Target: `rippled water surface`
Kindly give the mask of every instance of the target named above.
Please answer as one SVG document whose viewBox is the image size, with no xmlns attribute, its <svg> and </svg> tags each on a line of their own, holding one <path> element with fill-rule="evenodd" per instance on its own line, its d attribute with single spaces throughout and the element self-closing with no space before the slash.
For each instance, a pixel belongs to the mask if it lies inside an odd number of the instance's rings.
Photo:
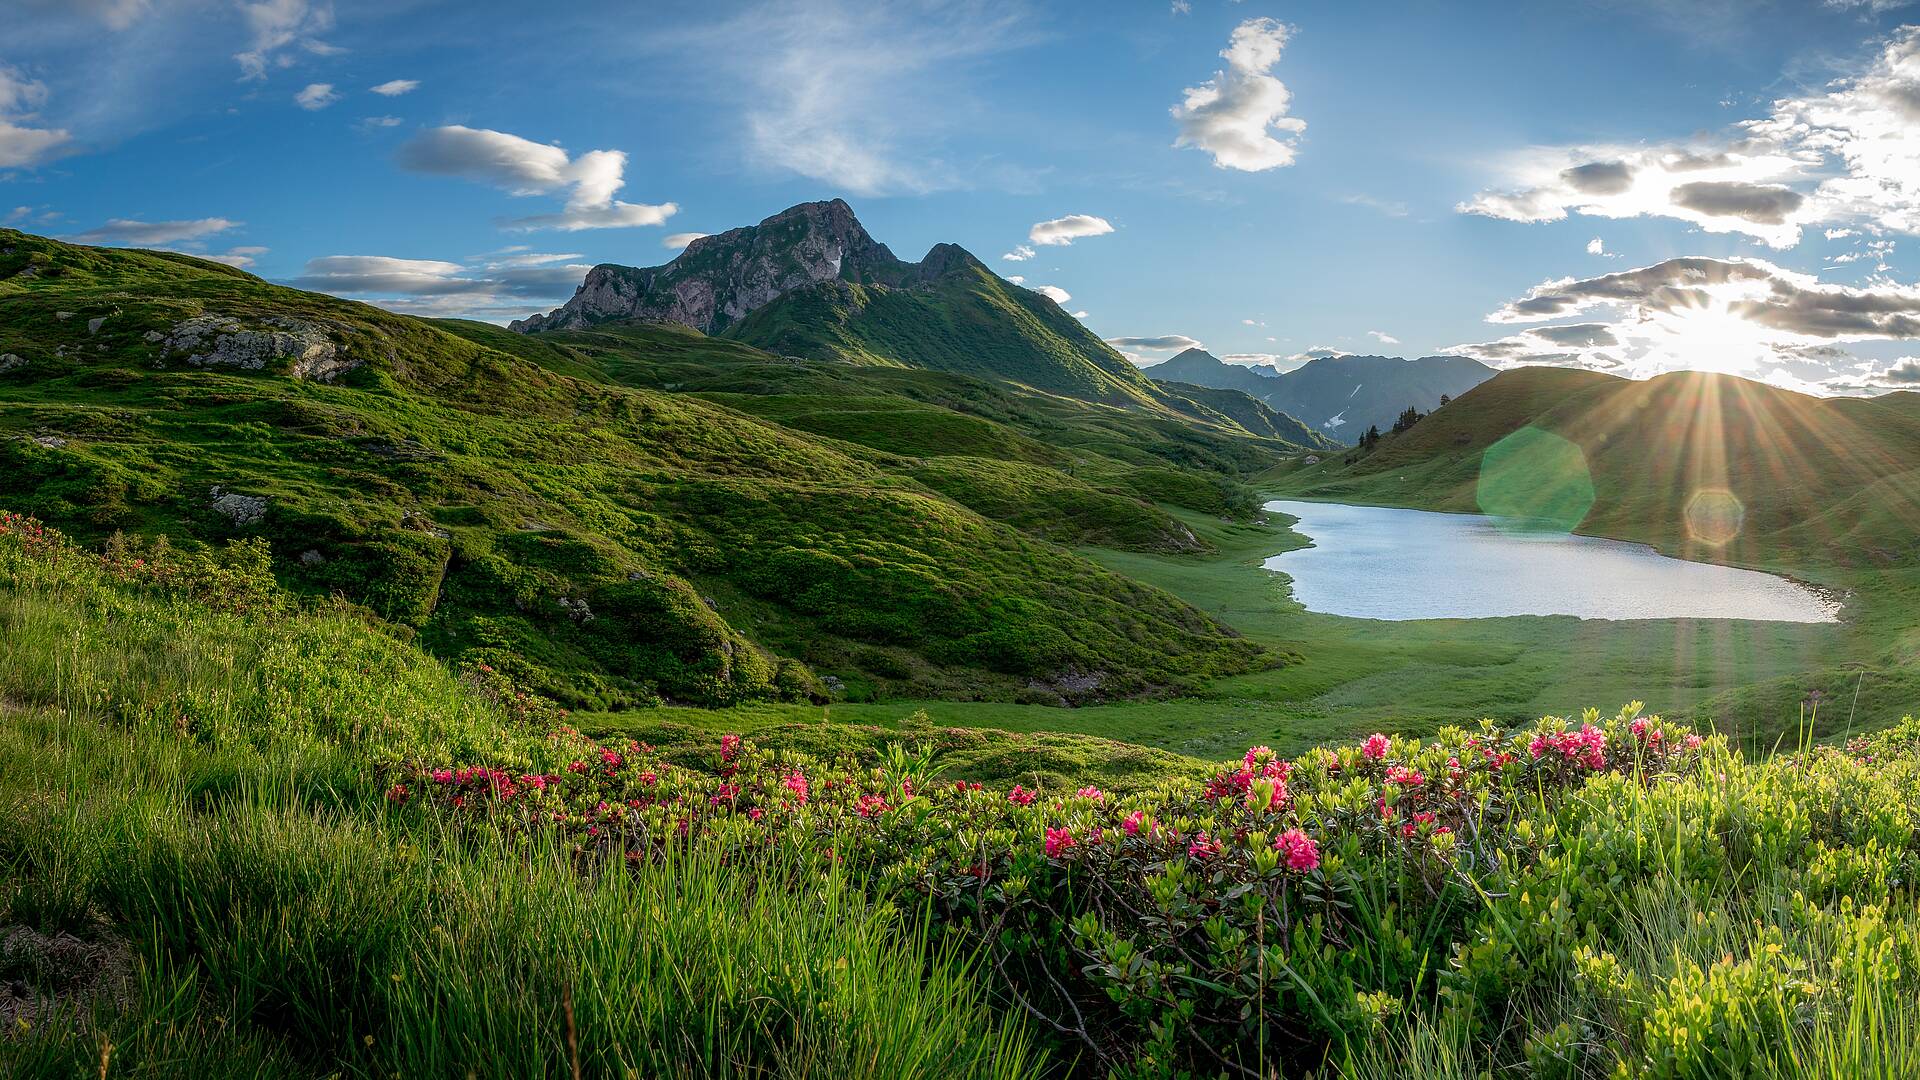
<svg viewBox="0 0 1920 1080">
<path fill-rule="evenodd" d="M 1565 614 L 1596 619 L 1660 619 L 1697 618 L 1803 622 L 1835 622 L 1837 606 L 1815 590 L 1773 574 L 1669 558 L 1644 545 L 1577 535 L 1505 532 L 1488 517 L 1327 503 L 1275 501 L 1265 507 L 1301 519 L 1293 529 L 1311 538 L 1313 546 L 1272 556 L 1263 565 L 1291 576 L 1295 596 L 1308 610 L 1352 617 L 1395 620 Z"/>
</svg>

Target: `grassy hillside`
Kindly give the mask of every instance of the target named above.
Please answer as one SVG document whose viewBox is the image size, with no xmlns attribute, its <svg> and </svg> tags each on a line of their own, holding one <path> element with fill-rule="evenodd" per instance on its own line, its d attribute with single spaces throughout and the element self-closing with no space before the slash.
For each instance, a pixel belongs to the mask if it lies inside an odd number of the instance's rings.
<svg viewBox="0 0 1920 1080">
<path fill-rule="evenodd" d="M 1081 772 L 1053 741 L 945 731 L 923 744 L 870 745 L 864 732 L 816 723 L 781 750 L 733 736 L 667 747 L 571 734 L 553 710 L 480 667 L 456 673 L 352 612 L 289 612 L 263 580 L 158 575 L 151 566 L 90 557 L 29 522 L 8 517 L 0 529 L 0 978 L 0 1071 L 10 1076 L 495 1076 L 1076 1077 L 1240 1074 L 1372 1078 L 1504 1075 L 1833 1078 L 1911 1076 L 1920 1065 L 1920 915 L 1909 883 L 1920 861 L 1920 727 L 1757 762 L 1638 709 L 1330 746 L 1287 758 L 1258 746 L 1211 768 L 1171 758 L 1157 783 L 1140 755 L 1086 742 Z M 1139 772 L 1097 772 L 1110 753 Z"/>
<path fill-rule="evenodd" d="M 724 335 L 776 353 L 863 363 L 899 365 L 1005 379 L 1044 390 L 1108 403 L 1145 405 L 1153 401 L 1150 382 L 1129 363 L 1051 299 L 1003 280 L 964 252 L 956 250 L 945 270 L 925 283 L 903 288 L 830 281 L 793 290 L 743 318 Z"/>
<path fill-rule="evenodd" d="M 1897 399 L 1819 399 L 1728 376 L 1687 372 L 1636 382 L 1590 372 L 1525 368 L 1500 374 L 1367 454 L 1354 453 L 1284 475 L 1282 487 L 1295 494 L 1467 511 L 1503 507 L 1557 517 L 1555 508 L 1591 484 L 1591 507 L 1571 520 L 1582 532 L 1642 541 L 1687 558 L 1781 567 L 1878 568 L 1920 563 L 1920 412 Z"/>
<path fill-rule="evenodd" d="M 505 353 L 483 335 L 267 284 L 244 273 L 177 255 L 83 248 L 0 231 L 0 352 L 12 357 L 0 380 L 0 504 L 54 521 L 97 543 L 117 532 L 191 547 L 263 539 L 280 580 L 306 596 L 341 595 L 378 613 L 444 656 L 493 660 L 554 695 L 586 705 L 824 697 L 831 674 L 853 693 L 887 689 L 968 696 L 1126 694 L 1268 662 L 1266 655 L 1181 603 L 981 514 L 913 476 L 921 460 L 763 420 L 703 397 L 621 383 L 618 371 L 520 334 Z M 1164 548 L 1178 524 L 1103 477 L 1099 486 L 1057 479 L 1089 508 L 1091 531 Z M 1221 460 L 1273 461 L 1275 443 L 1192 427 L 1191 441 Z M 768 355 L 700 338 L 686 349 L 774 362 Z M 995 482 L 953 482 L 954 469 L 928 473 L 965 495 Z M 1072 530 L 1058 516 L 1029 523 L 1038 531 Z M 1044 458 L 1039 441 L 991 433 Z M 1195 477 L 1202 489 L 1231 481 Z"/>
</svg>

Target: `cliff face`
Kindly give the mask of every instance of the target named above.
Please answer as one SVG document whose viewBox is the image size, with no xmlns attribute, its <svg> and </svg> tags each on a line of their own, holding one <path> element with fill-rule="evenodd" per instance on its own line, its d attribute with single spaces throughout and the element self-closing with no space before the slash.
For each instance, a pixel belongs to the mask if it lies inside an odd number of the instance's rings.
<svg viewBox="0 0 1920 1080">
<path fill-rule="evenodd" d="M 897 286 L 919 280 L 927 273 L 922 264 L 904 263 L 868 234 L 843 200 L 796 205 L 757 224 L 694 240 L 673 262 L 649 269 L 606 264 L 593 267 L 572 299 L 555 311 L 511 323 L 510 329 L 525 333 L 556 329 L 580 329 L 602 321 L 642 319 L 680 322 L 709 334 L 719 333 L 750 313 L 794 289 L 830 280 Z"/>
</svg>

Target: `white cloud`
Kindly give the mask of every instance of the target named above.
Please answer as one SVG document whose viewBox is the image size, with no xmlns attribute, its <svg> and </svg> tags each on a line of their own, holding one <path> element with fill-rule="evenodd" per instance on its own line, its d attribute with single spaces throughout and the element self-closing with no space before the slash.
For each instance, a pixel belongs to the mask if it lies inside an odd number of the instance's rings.
<svg viewBox="0 0 1920 1080">
<path fill-rule="evenodd" d="M 1443 351 L 1473 355 L 1501 365 L 1543 363 L 1607 370 L 1635 378 L 1686 368 L 1756 377 L 1811 392 L 1837 392 L 1857 382 L 1856 360 L 1835 343 L 1920 338 L 1920 287 L 1882 281 L 1859 288 L 1830 283 L 1753 258 L 1681 257 L 1640 268 L 1584 279 L 1566 278 L 1544 283 L 1487 316 L 1493 324 L 1537 324 L 1495 341 L 1455 346 Z M 1557 321 L 1581 316 L 1589 321 L 1570 323 Z"/>
<path fill-rule="evenodd" d="M 1005 280 L 1017 285 L 1024 284 L 1026 278 L 1021 275 L 1007 275 Z"/>
<path fill-rule="evenodd" d="M 1595 237 L 1590 240 L 1586 246 L 1586 252 L 1591 255 L 1601 256 L 1606 254 L 1603 239 L 1599 237 Z"/>
<path fill-rule="evenodd" d="M 36 110 L 45 104 L 49 96 L 45 84 L 5 65 L 0 65 L 0 168 L 32 166 L 50 158 L 71 143 L 71 134 L 65 129 L 30 126 L 37 118 Z"/>
<path fill-rule="evenodd" d="M 537 143 L 509 133 L 454 125 L 428 130 L 402 146 L 397 157 L 402 167 L 421 173 L 460 176 L 501 187 L 517 197 L 567 191 L 567 200 L 563 212 L 534 215 L 504 222 L 502 227 L 516 231 L 556 229 L 561 231 L 659 225 L 678 210 L 677 204 L 630 204 L 612 198 L 624 184 L 625 152 L 609 150 L 591 150 L 574 157 L 558 146 Z"/>
<path fill-rule="evenodd" d="M 418 88 L 420 84 L 419 80 L 405 79 L 395 79 L 370 87 L 370 92 L 387 97 L 396 97 L 410 92 Z"/>
<path fill-rule="evenodd" d="M 1533 150 L 1517 155 L 1508 166 L 1509 186 L 1483 191 L 1455 208 L 1462 212 L 1522 222 L 1561 221 L 1570 213 L 1611 218 L 1662 216 L 1687 221 L 1708 232 L 1746 234 L 1780 249 L 1796 245 L 1805 226 L 1833 223 L 1832 238 L 1848 234 L 1849 226 L 1920 233 L 1920 57 L 1920 26 L 1908 26 L 1882 39 L 1873 58 L 1859 72 L 1833 81 L 1817 91 L 1774 101 L 1767 117 L 1741 122 L 1725 133 L 1689 144 L 1646 147 L 1579 146 Z"/>
<path fill-rule="evenodd" d="M 1034 248 L 1026 245 L 1019 245 L 1000 257 L 1005 261 L 1019 262 L 1031 260 L 1036 254 Z"/>
<path fill-rule="evenodd" d="M 147 222 L 125 219 L 111 219 L 102 225 L 66 238 L 74 242 L 86 244 L 126 244 L 138 246 L 162 246 L 194 241 L 239 227 L 241 222 L 223 218 L 212 218 Z"/>
<path fill-rule="evenodd" d="M 1043 246 L 1069 246 L 1074 240 L 1113 233 L 1114 227 L 1106 219 L 1086 214 L 1071 214 L 1062 217 L 1036 223 L 1030 228 L 1028 236 L 1031 244 Z"/>
<path fill-rule="evenodd" d="M 1826 239 L 1831 240 L 1839 239 L 1857 235 L 1856 230 L 1849 228 L 1829 228 L 1824 231 L 1824 235 Z"/>
<path fill-rule="evenodd" d="M 246 270 L 254 265 L 257 257 L 268 252 L 269 248 L 257 246 L 238 246 L 219 254 L 205 254 L 200 257 L 216 262 Z"/>
<path fill-rule="evenodd" d="M 1171 5 L 1170 14 L 1175 15 L 1189 15 L 1191 12 L 1191 4 L 1190 0 L 1171 0 Z"/>
<path fill-rule="evenodd" d="M 310 111 L 318 111 L 340 100 L 340 95 L 330 83 L 312 83 L 294 95 L 295 102 L 300 108 Z"/>
<path fill-rule="evenodd" d="M 1228 64 L 1204 84 L 1184 90 L 1184 101 L 1171 110 L 1181 129 L 1174 146 L 1196 148 L 1211 154 L 1217 167 L 1256 172 L 1293 164 L 1296 138 L 1307 127 L 1304 121 L 1288 115 L 1292 97 L 1286 85 L 1272 75 L 1290 32 L 1285 25 L 1269 17 L 1243 21 L 1233 32 L 1228 47 L 1220 54 Z"/>
<path fill-rule="evenodd" d="M 1059 304 L 1063 305 L 1071 300 L 1071 294 L 1059 287 L 1051 285 L 1039 285 L 1032 287 L 1032 291 L 1039 293 Z"/>
<path fill-rule="evenodd" d="M 1265 327 L 1265 322 L 1250 318 L 1245 318 L 1241 320 L 1241 324 L 1251 327 Z"/>
<path fill-rule="evenodd" d="M 571 293 L 591 267 L 558 261 L 578 257 L 571 255 L 516 254 L 471 266 L 449 261 L 373 256 L 338 255 L 309 259 L 302 274 L 290 282 L 294 287 L 365 300 L 391 310 L 434 316 L 463 316 L 501 322 L 525 313 L 528 307 L 556 303 Z"/>
<path fill-rule="evenodd" d="M 1156 351 L 1175 352 L 1193 348 L 1204 348 L 1203 342 L 1180 333 L 1154 336 L 1139 336 L 1106 338 L 1106 342 L 1117 349 L 1125 351 Z"/>
<path fill-rule="evenodd" d="M 398 127 L 404 122 L 401 118 L 389 115 L 364 117 L 357 125 L 367 131 Z"/>
<path fill-rule="evenodd" d="M 316 37 L 331 28 L 333 19 L 331 5 L 327 3 L 312 3 L 308 0 L 259 0 L 240 3 L 240 10 L 250 35 L 248 48 L 233 57 L 240 65 L 243 80 L 264 79 L 270 66 L 289 66 L 293 60 L 285 54 L 287 49 L 295 46 L 317 55 L 331 55 L 339 50 Z"/>
<path fill-rule="evenodd" d="M 1401 343 L 1398 339 L 1384 332 L 1376 330 L 1368 330 L 1367 335 L 1374 338 L 1381 343 L 1391 345 L 1396 345 Z"/>
<path fill-rule="evenodd" d="M 709 234 L 697 232 L 681 232 L 668 235 L 662 239 L 663 246 L 671 250 L 678 250 L 683 249 L 693 241 L 704 237 Z"/>
<path fill-rule="evenodd" d="M 1072 317 L 1079 320 L 1084 320 L 1089 317 L 1089 312 L 1084 310 L 1071 312 Z"/>
</svg>

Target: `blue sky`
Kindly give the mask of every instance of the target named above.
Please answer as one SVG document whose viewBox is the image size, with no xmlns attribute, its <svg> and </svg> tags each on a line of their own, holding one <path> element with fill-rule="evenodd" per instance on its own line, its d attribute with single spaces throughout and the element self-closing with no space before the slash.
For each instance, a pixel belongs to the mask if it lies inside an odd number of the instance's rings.
<svg viewBox="0 0 1920 1080">
<path fill-rule="evenodd" d="M 414 0 L 11 0 L 0 42 L 0 221 L 81 241 L 167 247 L 228 259 L 270 279 L 377 301 L 399 310 L 504 320 L 558 304 L 592 262 L 656 265 L 675 254 L 667 238 L 748 224 L 801 200 L 846 197 L 873 234 L 907 259 L 949 240 L 1055 298 L 1140 362 L 1163 358 L 1188 339 L 1239 362 L 1293 364 L 1313 349 L 1413 355 L 1458 349 L 1503 364 L 1549 362 L 1641 375 L 1683 366 L 1728 370 L 1823 394 L 1920 385 L 1920 29 L 1920 7 L 1886 0 L 1621 0 L 1560 4 L 1052 2 L 497 3 Z"/>
</svg>

